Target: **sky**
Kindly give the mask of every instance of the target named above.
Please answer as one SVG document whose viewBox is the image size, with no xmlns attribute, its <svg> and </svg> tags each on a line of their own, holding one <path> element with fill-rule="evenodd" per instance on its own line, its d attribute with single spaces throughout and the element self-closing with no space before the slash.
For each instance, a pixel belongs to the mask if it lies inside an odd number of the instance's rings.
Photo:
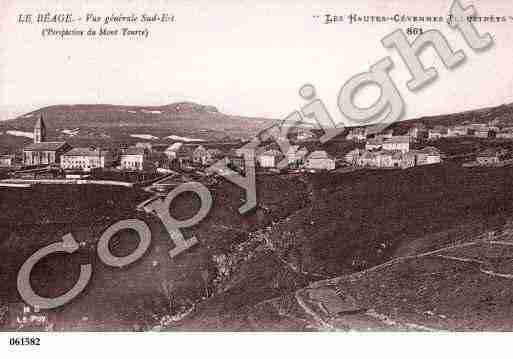
<svg viewBox="0 0 513 359">
<path fill-rule="evenodd" d="M 445 24 L 422 24 L 423 30 L 438 29 L 446 36 L 454 50 L 464 50 L 468 60 L 456 69 L 447 70 L 431 48 L 424 51 L 421 58 L 427 66 L 435 65 L 439 74 L 438 80 L 414 94 L 405 87 L 410 75 L 397 52 L 381 46 L 381 39 L 395 30 L 409 27 L 408 23 L 360 24 L 337 23 L 327 25 L 313 15 L 347 15 L 353 13 L 363 15 L 447 15 L 452 2 L 445 0 L 434 0 L 418 2 L 407 0 L 292 1 L 264 0 L 258 2 L 227 0 L 212 1 L 118 0 L 0 0 L 0 119 L 55 104 L 105 103 L 125 105 L 162 105 L 182 101 L 191 101 L 218 107 L 223 113 L 280 119 L 307 104 L 298 94 L 299 87 L 307 83 L 313 84 L 335 120 L 339 119 L 337 96 L 343 84 L 354 75 L 368 70 L 371 65 L 389 55 L 395 63 L 391 75 L 406 104 L 405 119 L 460 111 L 513 102 L 513 21 L 497 24 L 477 23 L 476 27 L 480 33 L 490 32 L 495 44 L 485 52 L 477 53 L 470 49 L 460 34 Z M 175 15 L 174 23 L 125 25 L 134 29 L 150 28 L 149 38 L 41 37 L 41 30 L 49 26 L 60 30 L 64 25 L 18 23 L 19 14 L 73 13 L 74 18 L 84 18 L 88 12 L 99 16 L 166 13 Z M 474 5 L 481 15 L 513 16 L 512 0 L 460 0 L 463 6 Z M 375 88 L 368 88 L 356 97 L 361 106 L 372 104 L 380 94 Z M 66 27 L 84 29 L 101 27 L 81 20 Z"/>
</svg>

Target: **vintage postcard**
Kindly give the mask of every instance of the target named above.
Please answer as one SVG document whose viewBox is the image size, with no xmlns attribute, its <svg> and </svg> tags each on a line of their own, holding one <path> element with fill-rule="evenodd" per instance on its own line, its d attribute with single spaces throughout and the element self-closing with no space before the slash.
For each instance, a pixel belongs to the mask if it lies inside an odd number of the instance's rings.
<svg viewBox="0 0 513 359">
<path fill-rule="evenodd" d="M 0 0 L 0 331 L 8 333 L 6 347 L 43 346 L 45 332 L 234 332 L 513 332 L 513 4 L 508 0 L 436 0 L 417 2 L 404 0 L 248 1 Z"/>
</svg>

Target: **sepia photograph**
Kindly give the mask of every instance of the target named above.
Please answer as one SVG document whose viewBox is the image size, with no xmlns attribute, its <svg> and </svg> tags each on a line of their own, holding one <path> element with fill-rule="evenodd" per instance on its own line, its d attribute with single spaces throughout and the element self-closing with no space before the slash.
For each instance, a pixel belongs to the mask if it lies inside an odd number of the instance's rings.
<svg viewBox="0 0 513 359">
<path fill-rule="evenodd" d="M 513 5 L 510 0 L 436 0 L 417 2 L 398 0 L 241 1 L 133 0 L 0 0 L 0 332 L 5 353 L 60 347 L 56 332 L 70 337 L 69 346 L 98 343 L 111 335 L 128 350 L 142 340 L 169 341 L 191 340 L 192 348 L 205 339 L 196 335 L 209 333 L 206 351 L 217 338 L 255 345 L 249 334 L 290 346 L 300 350 L 318 331 L 340 346 L 356 334 L 359 345 L 376 349 L 389 335 L 397 341 L 424 340 L 440 335 L 450 340 L 464 333 L 470 343 L 475 333 L 494 339 L 513 332 Z M 331 351 L 309 355 L 337 355 Z"/>
</svg>

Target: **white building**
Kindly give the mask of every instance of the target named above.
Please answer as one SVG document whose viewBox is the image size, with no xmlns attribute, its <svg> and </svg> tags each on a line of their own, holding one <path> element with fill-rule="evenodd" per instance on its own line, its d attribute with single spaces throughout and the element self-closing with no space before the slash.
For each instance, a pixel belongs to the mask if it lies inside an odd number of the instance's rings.
<svg viewBox="0 0 513 359">
<path fill-rule="evenodd" d="M 447 137 L 457 137 L 464 136 L 468 135 L 468 127 L 463 125 L 460 126 L 456 125 L 458 126 L 449 127 L 447 130 Z"/>
<path fill-rule="evenodd" d="M 301 128 L 297 130 L 296 140 L 299 141 L 306 141 L 310 139 L 314 138 L 314 136 L 312 132 L 309 129 Z"/>
<path fill-rule="evenodd" d="M 299 145 L 294 145 L 290 146 L 286 154 L 288 164 L 291 165 L 302 165 L 307 154 L 308 154 L 308 150 L 304 147 L 300 147 Z"/>
<path fill-rule="evenodd" d="M 0 155 L 0 167 L 12 167 L 14 164 L 15 160 L 15 156 L 13 155 Z"/>
<path fill-rule="evenodd" d="M 408 136 L 395 136 L 390 139 L 384 141 L 382 147 L 383 150 L 393 151 L 398 150 L 404 153 L 408 152 L 410 149 L 410 137 Z"/>
<path fill-rule="evenodd" d="M 383 146 L 384 141 L 380 138 L 374 138 L 366 140 L 365 149 L 369 151 L 380 150 Z"/>
<path fill-rule="evenodd" d="M 167 148 L 164 152 L 167 157 L 171 160 L 173 160 L 177 159 L 177 155 L 183 145 L 184 144 L 180 142 L 176 142 Z"/>
<path fill-rule="evenodd" d="M 261 168 L 272 168 L 277 167 L 277 165 L 283 157 L 282 153 L 280 151 L 274 150 L 268 150 L 258 156 L 258 162 Z"/>
<path fill-rule="evenodd" d="M 335 169 L 335 159 L 328 155 L 326 151 L 314 151 L 308 157 L 305 164 L 305 168 L 313 170 L 331 170 Z"/>
<path fill-rule="evenodd" d="M 144 149 L 135 147 L 130 147 L 122 151 L 120 158 L 120 165 L 121 169 L 125 170 L 138 171 L 148 170 L 152 167 L 147 158 L 147 153 Z"/>
<path fill-rule="evenodd" d="M 113 155 L 108 151 L 93 147 L 89 147 L 85 148 L 74 148 L 62 155 L 60 165 L 63 170 L 73 170 L 90 171 L 97 168 L 106 168 L 111 166 L 113 161 Z"/>
<path fill-rule="evenodd" d="M 357 128 L 352 128 L 350 129 L 348 134 L 346 137 L 347 140 L 351 140 L 359 142 L 361 141 L 365 141 L 367 138 L 367 129 L 363 127 L 355 127 Z"/>
<path fill-rule="evenodd" d="M 415 151 L 416 159 L 416 164 L 419 165 L 426 165 L 440 163 L 442 162 L 441 158 L 441 154 L 440 151 L 435 147 L 429 146 L 417 151 Z"/>
</svg>

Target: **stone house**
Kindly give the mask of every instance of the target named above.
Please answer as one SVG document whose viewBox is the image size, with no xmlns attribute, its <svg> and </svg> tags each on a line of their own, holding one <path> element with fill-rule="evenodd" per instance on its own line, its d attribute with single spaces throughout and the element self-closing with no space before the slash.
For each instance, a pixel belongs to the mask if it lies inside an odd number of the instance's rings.
<svg viewBox="0 0 513 359">
<path fill-rule="evenodd" d="M 148 159 L 148 153 L 145 149 L 141 148 L 133 147 L 129 147 L 121 151 L 120 160 L 120 168 L 124 170 L 135 171 L 151 171 L 153 167 Z"/>
<path fill-rule="evenodd" d="M 374 138 L 366 140 L 365 149 L 369 151 L 381 150 L 383 146 L 384 141 L 380 138 Z"/>
<path fill-rule="evenodd" d="M 15 163 L 15 156 L 13 155 L 0 155 L 0 167 L 13 167 Z"/>
<path fill-rule="evenodd" d="M 287 162 L 289 166 L 294 167 L 301 167 L 304 163 L 305 158 L 308 154 L 308 150 L 304 147 L 300 147 L 299 145 L 294 145 L 290 146 L 286 154 Z"/>
<path fill-rule="evenodd" d="M 318 150 L 311 153 L 307 158 L 305 164 L 305 168 L 313 170 L 335 170 L 335 159 L 329 155 L 326 151 L 322 151 Z"/>
<path fill-rule="evenodd" d="M 276 168 L 278 164 L 284 157 L 281 151 L 275 150 L 267 150 L 261 154 L 257 157 L 257 161 L 260 167 L 265 168 Z"/>
<path fill-rule="evenodd" d="M 90 171 L 97 168 L 106 168 L 111 167 L 113 160 L 113 156 L 111 152 L 93 147 L 88 147 L 86 148 L 74 148 L 62 155 L 61 160 L 61 168 L 65 170 L 74 170 Z"/>
<path fill-rule="evenodd" d="M 416 164 L 419 165 L 426 165 L 440 163 L 442 162 L 441 158 L 441 154 L 439 150 L 435 147 L 431 146 L 429 146 L 422 149 L 415 151 L 416 160 Z"/>
<path fill-rule="evenodd" d="M 489 148 L 477 154 L 476 159 L 477 163 L 481 164 L 482 165 L 488 165 L 495 164 L 499 163 L 505 159 L 508 152 L 505 150 L 501 148 Z"/>
<path fill-rule="evenodd" d="M 167 148 L 164 152 L 166 156 L 167 156 L 169 160 L 173 160 L 177 159 L 177 154 L 183 145 L 184 144 L 180 142 L 176 142 Z"/>
<path fill-rule="evenodd" d="M 388 150 L 393 151 L 398 150 L 404 153 L 408 152 L 410 149 L 410 140 L 409 136 L 396 136 L 384 141 L 382 147 L 384 150 Z"/>
</svg>

